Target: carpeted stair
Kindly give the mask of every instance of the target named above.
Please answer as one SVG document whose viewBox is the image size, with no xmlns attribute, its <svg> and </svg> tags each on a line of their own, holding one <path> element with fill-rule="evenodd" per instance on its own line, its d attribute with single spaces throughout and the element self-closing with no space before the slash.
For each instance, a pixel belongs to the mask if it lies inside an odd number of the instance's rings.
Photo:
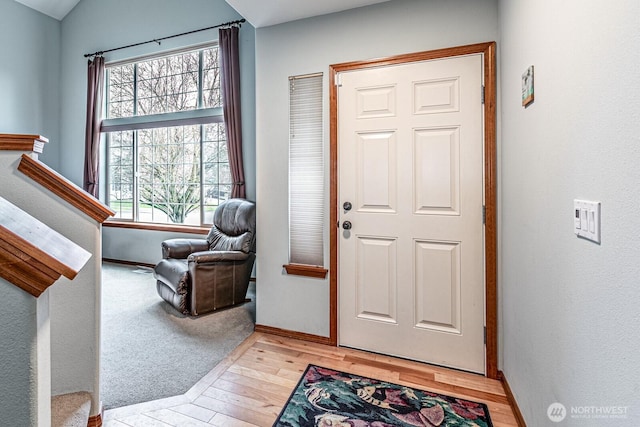
<svg viewBox="0 0 640 427">
<path fill-rule="evenodd" d="M 76 392 L 73 393 L 55 396 L 52 397 L 51 408 L 52 421 L 51 424 L 52 427 L 87 427 L 91 405 L 91 395 L 87 392 Z"/>
</svg>

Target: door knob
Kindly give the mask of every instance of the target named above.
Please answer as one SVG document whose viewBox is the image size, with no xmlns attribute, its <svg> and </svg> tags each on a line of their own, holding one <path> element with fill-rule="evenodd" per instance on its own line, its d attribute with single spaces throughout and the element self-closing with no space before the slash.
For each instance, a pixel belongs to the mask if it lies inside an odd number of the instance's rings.
<svg viewBox="0 0 640 427">
<path fill-rule="evenodd" d="M 352 227 L 352 223 L 349 221 L 344 221 L 342 225 L 342 228 L 345 230 L 350 230 Z"/>
<path fill-rule="evenodd" d="M 344 202 L 343 207 L 344 210 L 346 211 L 350 211 L 352 209 L 352 205 L 351 203 L 347 201 L 348 202 Z"/>
</svg>

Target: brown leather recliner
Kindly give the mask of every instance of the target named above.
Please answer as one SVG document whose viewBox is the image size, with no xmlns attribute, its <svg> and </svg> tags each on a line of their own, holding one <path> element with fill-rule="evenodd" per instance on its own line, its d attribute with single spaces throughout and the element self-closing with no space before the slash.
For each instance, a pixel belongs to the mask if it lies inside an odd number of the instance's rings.
<svg viewBox="0 0 640 427">
<path fill-rule="evenodd" d="M 245 302 L 246 295 L 255 258 L 255 238 L 256 216 L 255 203 L 242 199 L 229 199 L 221 204 L 214 213 L 213 226 L 206 239 L 170 239 L 162 243 L 162 259 L 154 268 L 157 290 L 160 296 L 183 314 L 195 316 Z"/>
</svg>

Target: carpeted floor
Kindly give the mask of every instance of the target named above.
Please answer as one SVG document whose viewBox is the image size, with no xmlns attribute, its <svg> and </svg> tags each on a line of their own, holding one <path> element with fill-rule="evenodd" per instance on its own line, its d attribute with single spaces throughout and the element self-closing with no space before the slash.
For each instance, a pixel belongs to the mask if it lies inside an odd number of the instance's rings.
<svg viewBox="0 0 640 427">
<path fill-rule="evenodd" d="M 109 263 L 103 263 L 101 378 L 101 398 L 105 409 L 109 409 L 181 394 L 189 389 L 253 332 L 255 317 L 255 282 L 251 283 L 247 296 L 252 302 L 229 309 L 194 318 L 184 316 L 165 303 L 156 293 L 155 282 L 151 270 Z"/>
</svg>

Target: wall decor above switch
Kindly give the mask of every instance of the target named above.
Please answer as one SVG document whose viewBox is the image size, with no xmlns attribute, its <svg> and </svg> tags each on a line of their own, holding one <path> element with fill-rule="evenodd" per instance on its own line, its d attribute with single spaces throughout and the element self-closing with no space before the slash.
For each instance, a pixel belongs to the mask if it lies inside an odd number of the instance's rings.
<svg viewBox="0 0 640 427">
<path fill-rule="evenodd" d="M 531 104 L 534 100 L 534 67 L 532 64 L 522 75 L 522 106 L 526 107 Z"/>
</svg>

